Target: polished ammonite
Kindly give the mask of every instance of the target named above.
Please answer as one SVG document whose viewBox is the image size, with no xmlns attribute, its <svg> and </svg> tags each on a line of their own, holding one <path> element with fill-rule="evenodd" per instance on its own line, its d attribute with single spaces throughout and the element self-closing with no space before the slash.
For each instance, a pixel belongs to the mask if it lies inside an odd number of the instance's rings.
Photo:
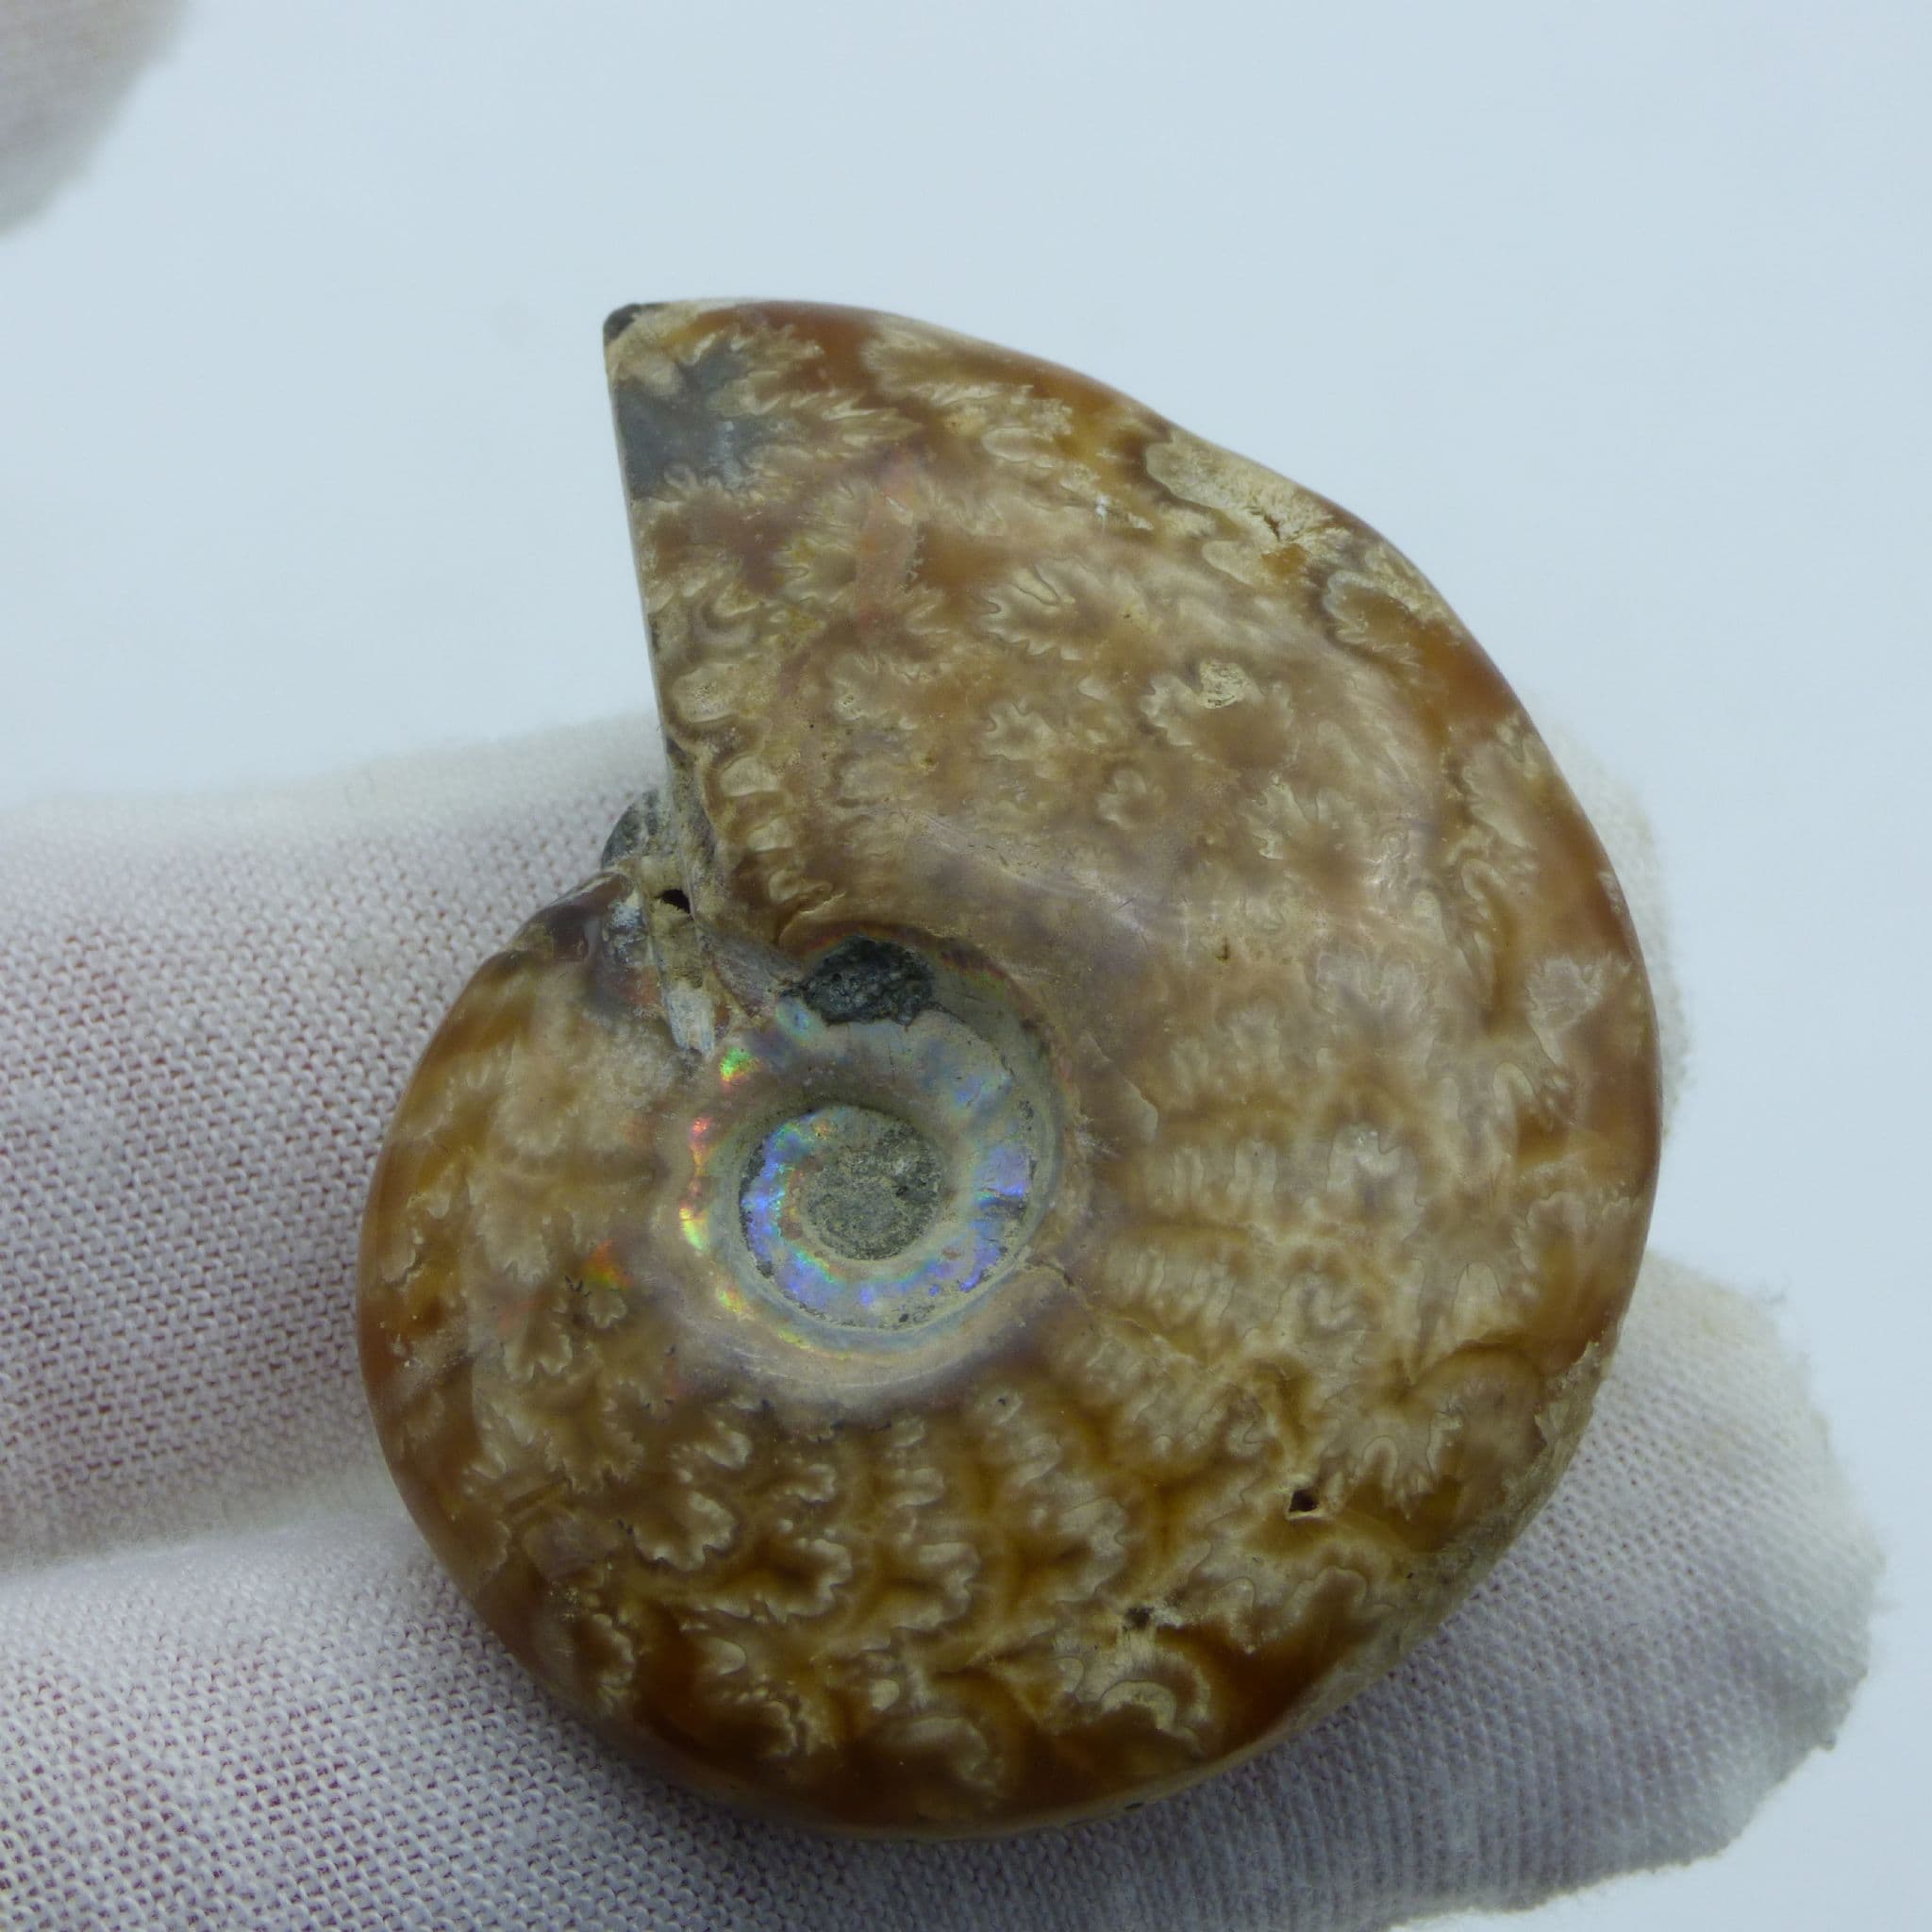
<svg viewBox="0 0 1932 1932">
<path fill-rule="evenodd" d="M 1654 1018 L 1641 961 L 1607 859 L 1533 727 L 1470 636 L 1411 564 L 1336 507 L 1068 371 L 890 316 L 785 303 L 687 303 L 620 310 L 607 329 L 609 374 L 669 762 L 587 881 L 480 969 L 434 1038 L 402 1101 L 372 1189 L 361 1257 L 361 1357 L 384 1449 L 418 1524 L 488 1622 L 540 1677 L 616 1740 L 708 1790 L 831 1827 L 930 1833 L 998 1830 L 1074 1818 L 1175 1788 L 1331 1710 L 1440 1620 L 1548 1492 L 1583 1428 L 1643 1246 L 1659 1135 Z"/>
</svg>

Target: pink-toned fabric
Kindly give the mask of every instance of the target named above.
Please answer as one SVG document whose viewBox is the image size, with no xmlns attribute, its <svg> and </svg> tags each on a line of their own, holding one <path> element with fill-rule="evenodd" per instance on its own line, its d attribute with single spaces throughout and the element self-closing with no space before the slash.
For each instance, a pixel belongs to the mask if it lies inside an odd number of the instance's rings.
<svg viewBox="0 0 1932 1932">
<path fill-rule="evenodd" d="M 362 1193 L 388 1113 L 431 1026 L 471 970 L 531 911 L 585 874 L 629 792 L 647 778 L 648 719 L 430 756 L 265 793 L 181 802 L 65 804 L 0 819 L 0 1924 L 64 1927 L 395 1927 L 896 1928 L 1381 1928 L 1455 1906 L 1520 1905 L 1613 1873 L 1715 1851 L 1803 1756 L 1831 1739 L 1862 1673 L 1876 1557 L 1792 1363 L 1765 1314 L 1736 1293 L 1657 1258 L 1649 1263 L 1590 1436 L 1553 1502 L 1461 1612 L 1400 1671 L 1323 1726 L 1193 1793 L 1107 1824 L 1000 1843 L 908 1847 L 822 1840 L 729 1816 L 607 1756 L 499 1652 L 437 1570 L 386 1484 L 353 1364 L 352 1267 Z M 1631 893 L 1661 994 L 1674 1089 L 1682 1041 L 1641 816 L 1574 747 L 1558 745 Z"/>
</svg>

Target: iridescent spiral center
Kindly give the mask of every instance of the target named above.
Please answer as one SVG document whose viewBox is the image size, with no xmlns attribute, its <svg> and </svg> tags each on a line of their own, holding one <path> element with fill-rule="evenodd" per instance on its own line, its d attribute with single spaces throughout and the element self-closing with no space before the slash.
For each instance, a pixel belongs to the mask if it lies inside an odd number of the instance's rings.
<svg viewBox="0 0 1932 1932">
<path fill-rule="evenodd" d="M 720 1105 L 694 1124 L 694 1179 L 682 1214 L 688 1240 L 725 1263 L 747 1291 L 841 1329 L 902 1329 L 943 1315 L 1009 1268 L 1051 1193 L 1056 1140 L 1043 1064 L 1004 1003 L 965 974 L 874 941 L 850 941 L 776 1002 L 770 1024 L 736 1039 L 721 1060 Z"/>
<path fill-rule="evenodd" d="M 944 1181 L 941 1163 L 926 1138 L 907 1123 L 871 1108 L 843 1103 L 814 1109 L 782 1124 L 767 1138 L 742 1192 L 747 1238 L 762 1265 L 769 1265 L 780 1242 L 823 1246 L 834 1254 L 870 1262 L 896 1256 L 919 1239 L 932 1222 Z"/>
</svg>

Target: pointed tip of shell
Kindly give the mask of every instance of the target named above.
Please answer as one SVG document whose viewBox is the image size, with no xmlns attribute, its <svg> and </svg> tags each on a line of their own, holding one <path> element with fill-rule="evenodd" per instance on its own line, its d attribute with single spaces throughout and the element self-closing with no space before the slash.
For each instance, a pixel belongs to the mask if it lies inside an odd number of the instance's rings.
<svg viewBox="0 0 1932 1932">
<path fill-rule="evenodd" d="M 621 306 L 609 313 L 603 324 L 603 339 L 607 348 L 614 344 L 637 317 L 666 306 L 661 303 L 632 303 Z"/>
</svg>

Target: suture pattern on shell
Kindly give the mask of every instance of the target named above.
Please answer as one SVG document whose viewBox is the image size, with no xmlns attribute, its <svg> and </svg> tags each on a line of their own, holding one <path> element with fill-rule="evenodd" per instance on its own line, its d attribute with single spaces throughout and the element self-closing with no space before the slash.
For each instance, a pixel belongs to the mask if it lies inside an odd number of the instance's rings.
<svg viewBox="0 0 1932 1932">
<path fill-rule="evenodd" d="M 1641 963 L 1604 855 L 1508 689 L 1414 567 L 1345 512 L 1076 375 L 899 319 L 794 304 L 673 304 L 615 318 L 608 364 L 670 767 L 647 836 L 483 967 L 431 1043 L 396 1116 L 365 1223 L 360 1341 L 383 1445 L 419 1524 L 487 1619 L 528 1665 L 618 1740 L 720 1793 L 843 1829 L 980 1832 L 1084 1815 L 1178 1786 L 1333 1708 L 1441 1618 L 1546 1493 L 1580 1433 L 1641 1254 L 1659 1137 L 1654 1025 Z M 1009 1083 L 1001 1248 L 930 1321 L 856 1327 L 774 1291 L 741 1239 L 740 1165 L 869 1108 L 901 1013 L 776 1029 L 812 969 L 856 937 L 915 963 L 963 1083 Z M 968 1207 L 944 1108 L 912 1123 L 949 1176 L 929 1241 Z"/>
</svg>

